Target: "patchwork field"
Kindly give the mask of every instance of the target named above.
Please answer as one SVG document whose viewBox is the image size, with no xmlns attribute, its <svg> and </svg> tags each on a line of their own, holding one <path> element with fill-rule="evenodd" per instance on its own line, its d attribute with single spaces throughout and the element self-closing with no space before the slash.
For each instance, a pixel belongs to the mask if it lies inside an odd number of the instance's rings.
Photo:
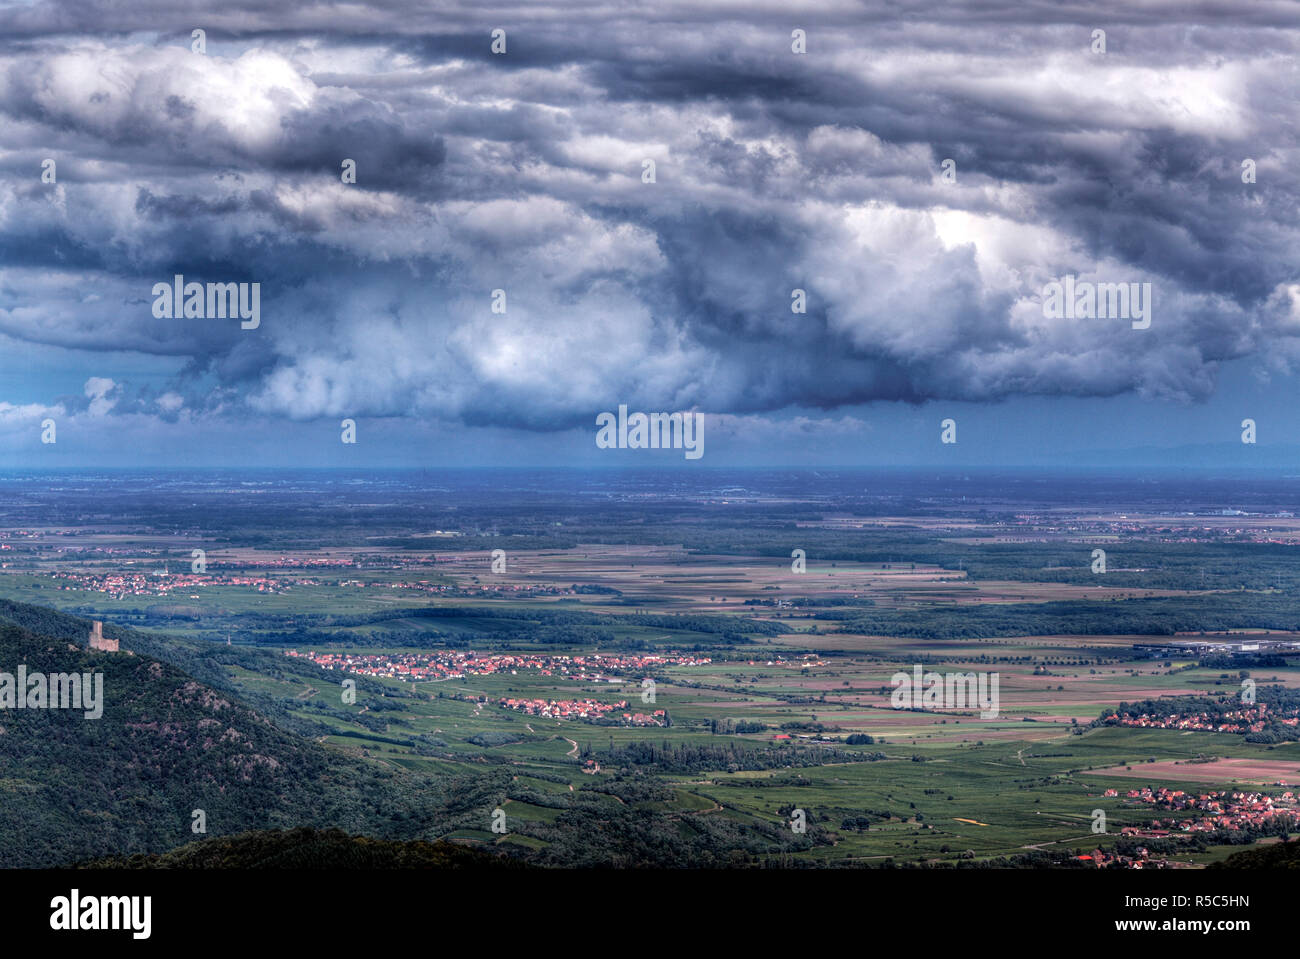
<svg viewBox="0 0 1300 959">
<path fill-rule="evenodd" d="M 710 495 L 661 515 L 638 499 L 590 511 L 477 503 L 472 521 L 451 505 L 437 520 L 415 521 L 404 507 L 348 506 L 347 535 L 323 543 L 308 524 L 263 509 L 252 532 L 244 521 L 190 526 L 23 525 L 0 529 L 0 598 L 40 603 L 190 644 L 244 697 L 338 750 L 385 767 L 481 781 L 481 800 L 427 824 L 427 836 L 514 848 L 556 863 L 584 861 L 597 841 L 574 829 L 636 831 L 645 813 L 661 844 L 682 842 L 683 856 L 844 864 L 1068 861 L 1097 847 L 1133 859 L 1132 830 L 1149 830 L 1154 810 L 1125 796 L 1131 788 L 1256 788 L 1278 794 L 1300 778 L 1300 742 L 1199 729 L 1134 728 L 1100 722 L 1120 705 L 1190 696 L 1195 702 L 1232 701 L 1248 680 L 1271 697 L 1300 689 L 1300 655 L 1219 660 L 1188 647 L 1153 657 L 1139 647 L 1182 637 L 1209 645 L 1298 639 L 1300 622 L 1287 598 L 1300 581 L 1284 545 L 1297 527 L 1289 521 L 1056 509 L 994 513 L 949 503 L 942 515 L 859 515 L 788 496 Z M 1142 838 L 1165 865 L 1204 864 L 1233 844 L 1274 834 L 1254 826 L 1193 839 Z M 986 700 L 896 699 L 902 679 L 981 680 Z M 1104 575 L 1091 566 L 1096 548 L 1107 551 Z M 492 830 L 496 809 L 504 813 L 506 832 Z"/>
</svg>

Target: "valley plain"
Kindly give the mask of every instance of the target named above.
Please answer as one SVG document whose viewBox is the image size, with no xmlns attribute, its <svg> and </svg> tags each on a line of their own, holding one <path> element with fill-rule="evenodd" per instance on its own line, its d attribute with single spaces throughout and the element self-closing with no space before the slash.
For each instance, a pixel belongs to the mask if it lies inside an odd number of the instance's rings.
<svg viewBox="0 0 1300 959">
<path fill-rule="evenodd" d="M 202 671 L 207 680 L 328 753 L 395 776 L 402 791 L 420 782 L 476 782 L 472 804 L 449 797 L 372 826 L 374 835 L 464 842 L 544 865 L 645 865 L 1198 867 L 1296 828 L 1300 754 L 1295 718 L 1300 678 L 1296 478 L 932 473 L 752 473 L 702 470 L 694 473 L 525 471 L 215 474 L 7 474 L 0 520 L 0 599 L 101 622 L 127 649 Z M 996 716 L 969 704 L 924 703 L 898 709 L 895 676 L 996 674 Z M 1204 703 L 1264 707 L 1241 721 L 1197 720 Z M 160 852 L 191 839 L 178 827 L 174 843 L 166 830 L 118 853 Z M 233 817 L 209 825 L 219 835 L 257 824 Z"/>
</svg>

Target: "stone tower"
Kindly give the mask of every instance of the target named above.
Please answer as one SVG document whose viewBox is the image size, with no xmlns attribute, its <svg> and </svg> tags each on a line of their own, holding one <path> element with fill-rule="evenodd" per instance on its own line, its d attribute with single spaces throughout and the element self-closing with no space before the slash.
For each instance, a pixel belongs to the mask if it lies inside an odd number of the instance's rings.
<svg viewBox="0 0 1300 959">
<path fill-rule="evenodd" d="M 92 629 L 89 635 L 89 648 L 102 651 L 113 652 L 119 651 L 119 641 L 105 638 L 102 634 L 102 621 L 92 621 Z"/>
</svg>

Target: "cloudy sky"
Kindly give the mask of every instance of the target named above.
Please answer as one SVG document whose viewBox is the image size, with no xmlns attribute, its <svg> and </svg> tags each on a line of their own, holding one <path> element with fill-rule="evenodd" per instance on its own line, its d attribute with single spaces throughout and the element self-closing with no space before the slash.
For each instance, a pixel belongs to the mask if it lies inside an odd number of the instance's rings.
<svg viewBox="0 0 1300 959">
<path fill-rule="evenodd" d="M 691 0 L 630 3 L 317 3 L 47 2 L 0 3 L 0 465 L 691 465 L 678 453 L 596 450 L 595 415 L 611 409 L 705 413 L 705 456 L 693 464 L 1105 463 L 1109 452 L 1221 444 L 1203 457 L 1282 457 L 1300 441 L 1300 119 L 1300 10 L 1291 2 L 966 3 Z M 188 281 L 260 283 L 260 326 L 244 331 L 237 319 L 155 317 L 153 287 L 178 273 Z M 1083 282 L 1152 284 L 1151 327 L 1136 331 L 1128 318 L 1045 317 L 1043 286 L 1068 273 Z M 957 446 L 940 445 L 940 420 L 957 420 Z M 1257 448 L 1238 441 L 1246 417 L 1258 422 Z M 340 443 L 341 419 L 357 420 L 358 444 Z M 56 421 L 57 443 L 41 444 L 42 420 Z M 791 312 L 793 289 L 806 290 L 806 313 Z M 356 160 L 356 184 L 342 182 L 343 160 Z M 505 54 L 492 53 L 493 30 L 505 30 Z M 492 312 L 494 289 L 506 291 L 505 313 Z M 793 52 L 793 30 L 805 31 L 806 53 Z M 206 31 L 206 52 L 193 51 L 195 27 Z"/>
</svg>

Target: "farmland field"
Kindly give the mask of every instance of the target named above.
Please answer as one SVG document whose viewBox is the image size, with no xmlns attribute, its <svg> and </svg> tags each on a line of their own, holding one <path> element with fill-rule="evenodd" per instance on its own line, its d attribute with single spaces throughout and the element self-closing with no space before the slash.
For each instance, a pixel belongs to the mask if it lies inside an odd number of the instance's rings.
<svg viewBox="0 0 1300 959">
<path fill-rule="evenodd" d="M 1262 485 L 1258 513 L 1232 522 L 1188 513 L 1172 480 L 1169 503 L 1099 509 L 1086 482 L 1058 494 L 1082 502 L 1073 510 L 1005 479 L 935 490 L 917 516 L 898 511 L 896 479 L 847 475 L 791 488 L 719 493 L 724 477 L 692 491 L 586 500 L 553 477 L 532 477 L 533 491 L 502 506 L 492 492 L 499 477 L 443 477 L 435 489 L 412 478 L 386 483 L 383 503 L 362 484 L 333 506 L 329 535 L 300 493 L 273 504 L 221 499 L 225 513 L 161 498 L 145 489 L 117 493 L 112 526 L 79 520 L 76 496 L 66 507 L 67 524 L 32 524 L 18 495 L 0 532 L 0 600 L 39 604 L 151 637 L 150 654 L 200 657 L 229 690 L 343 755 L 409 774 L 481 780 L 487 805 L 432 817 L 422 835 L 502 848 L 550 864 L 590 862 L 579 831 L 595 815 L 607 830 L 668 830 L 674 859 L 821 865 L 1074 863 L 1097 850 L 1123 861 L 1172 866 L 1204 864 L 1233 846 L 1286 832 L 1300 775 L 1300 745 L 1287 720 L 1300 681 L 1300 612 L 1290 599 L 1300 584 L 1291 555 L 1290 484 Z M 1265 821 L 1196 809 L 1197 831 L 1155 829 L 1151 822 L 1186 815 L 1166 793 L 1259 792 L 1283 817 Z M 1193 718 L 1190 704 L 1156 720 L 1114 711 L 1126 704 L 1246 703 L 1246 686 L 1271 714 L 1240 728 Z M 207 503 L 205 481 L 191 479 L 184 500 Z M 1096 543 L 1106 543 L 1106 569 L 1096 570 Z"/>
</svg>

